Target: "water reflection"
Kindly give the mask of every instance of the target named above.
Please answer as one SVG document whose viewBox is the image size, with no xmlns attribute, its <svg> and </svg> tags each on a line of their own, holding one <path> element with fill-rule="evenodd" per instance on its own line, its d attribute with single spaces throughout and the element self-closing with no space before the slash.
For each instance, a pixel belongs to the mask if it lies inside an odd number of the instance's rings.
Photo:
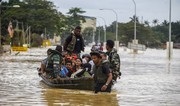
<svg viewBox="0 0 180 106">
<path fill-rule="evenodd" d="M 89 91 L 70 90 L 64 89 L 54 89 L 50 88 L 42 91 L 42 98 L 44 98 L 44 102 L 45 100 L 48 106 L 57 105 L 71 105 L 78 106 L 76 105 L 83 106 L 85 105 L 90 106 L 118 106 L 117 98 L 116 97 L 116 93 L 106 94 L 94 94 L 93 92 Z"/>
</svg>

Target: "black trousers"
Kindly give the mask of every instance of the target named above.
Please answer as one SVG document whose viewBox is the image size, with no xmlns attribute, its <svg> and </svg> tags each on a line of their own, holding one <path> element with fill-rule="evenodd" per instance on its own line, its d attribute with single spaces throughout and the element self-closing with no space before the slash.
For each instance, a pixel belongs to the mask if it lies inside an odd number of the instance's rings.
<svg viewBox="0 0 180 106">
<path fill-rule="evenodd" d="M 104 83 L 97 83 L 95 86 L 95 93 L 102 92 L 109 92 L 110 94 L 111 90 L 111 84 L 108 85 L 106 90 L 104 91 L 101 90 L 102 86 L 106 84 Z"/>
</svg>

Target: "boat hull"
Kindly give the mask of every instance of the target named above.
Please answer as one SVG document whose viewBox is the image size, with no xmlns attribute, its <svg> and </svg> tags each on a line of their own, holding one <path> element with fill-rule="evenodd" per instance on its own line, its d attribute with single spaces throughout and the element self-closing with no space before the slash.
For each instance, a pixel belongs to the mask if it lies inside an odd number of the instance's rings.
<svg viewBox="0 0 180 106">
<path fill-rule="evenodd" d="M 46 76 L 42 74 L 38 75 L 41 77 L 43 82 L 47 85 L 51 87 L 66 89 L 74 89 L 85 90 L 89 90 L 93 91 L 94 89 L 94 81 L 92 77 L 88 77 L 72 78 L 62 78 L 50 79 L 46 78 Z"/>
</svg>

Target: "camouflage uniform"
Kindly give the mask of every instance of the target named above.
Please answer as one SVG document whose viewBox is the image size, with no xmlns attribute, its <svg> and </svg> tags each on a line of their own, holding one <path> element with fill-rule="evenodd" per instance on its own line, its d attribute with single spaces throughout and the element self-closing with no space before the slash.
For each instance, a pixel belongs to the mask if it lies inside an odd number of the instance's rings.
<svg viewBox="0 0 180 106">
<path fill-rule="evenodd" d="M 117 55 L 117 50 L 113 48 L 110 52 L 107 52 L 108 56 L 108 59 L 110 63 L 110 69 L 112 72 L 113 77 L 113 81 L 116 81 L 118 77 L 122 76 L 121 75 L 120 68 L 120 58 L 118 54 Z"/>
<path fill-rule="evenodd" d="M 57 52 L 59 51 L 53 50 L 53 53 L 50 54 L 47 59 L 46 67 L 45 71 L 46 71 L 48 77 L 51 78 L 56 78 L 59 73 L 59 71 L 61 68 L 62 61 L 62 57 L 61 53 Z"/>
</svg>

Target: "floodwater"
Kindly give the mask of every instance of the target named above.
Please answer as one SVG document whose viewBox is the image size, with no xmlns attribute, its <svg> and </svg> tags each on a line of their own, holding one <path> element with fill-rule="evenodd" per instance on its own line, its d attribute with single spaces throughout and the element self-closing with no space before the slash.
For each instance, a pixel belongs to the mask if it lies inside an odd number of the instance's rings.
<svg viewBox="0 0 180 106">
<path fill-rule="evenodd" d="M 51 88 L 45 85 L 37 74 L 37 68 L 40 64 L 40 61 L 46 57 L 46 50 L 49 48 L 31 48 L 28 52 L 24 53 L 14 53 L 10 55 L 5 53 L 3 56 L 0 56 L 0 106 L 21 106 L 60 106 L 96 106 L 179 106 L 180 104 L 180 55 L 180 49 L 173 49 L 173 58 L 169 61 L 166 55 L 166 50 L 158 49 L 148 49 L 143 53 L 133 54 L 128 51 L 124 51 L 121 47 L 119 51 L 121 58 L 121 65 L 122 77 L 118 80 L 116 84 L 113 88 L 113 92 L 109 94 L 103 93 L 95 94 L 91 91 L 74 90 L 60 89 Z"/>
</svg>

